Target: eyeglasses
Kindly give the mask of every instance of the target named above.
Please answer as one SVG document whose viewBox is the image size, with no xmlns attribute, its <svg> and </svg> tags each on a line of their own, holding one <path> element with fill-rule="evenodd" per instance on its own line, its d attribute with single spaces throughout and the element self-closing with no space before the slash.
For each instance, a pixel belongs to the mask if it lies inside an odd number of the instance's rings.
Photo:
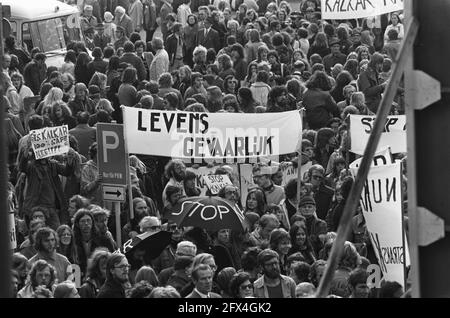
<svg viewBox="0 0 450 318">
<path fill-rule="evenodd" d="M 73 236 L 69 233 L 64 233 L 66 234 L 62 234 L 61 237 L 69 237 Z"/>
<path fill-rule="evenodd" d="M 229 190 L 231 191 L 226 191 L 225 194 L 231 195 L 232 194 L 237 195 L 235 194 L 238 192 L 234 191 Z"/>
<path fill-rule="evenodd" d="M 116 269 L 127 270 L 129 270 L 131 267 L 131 265 L 127 264 L 126 264 L 119 266 L 115 266 Z"/>
<path fill-rule="evenodd" d="M 237 81 L 235 81 L 231 80 L 233 81 L 228 81 L 228 84 L 237 84 Z"/>
<path fill-rule="evenodd" d="M 312 178 L 318 180 L 324 179 L 323 178 L 323 176 L 317 175 L 313 175 Z"/>
<path fill-rule="evenodd" d="M 241 284 L 240 289 L 244 290 L 247 289 L 253 289 L 253 284 L 249 283 L 251 284 L 243 285 L 242 286 Z"/>
<path fill-rule="evenodd" d="M 174 225 L 170 226 L 166 229 L 168 229 L 168 231 L 173 231 L 177 230 L 177 225 Z"/>
</svg>

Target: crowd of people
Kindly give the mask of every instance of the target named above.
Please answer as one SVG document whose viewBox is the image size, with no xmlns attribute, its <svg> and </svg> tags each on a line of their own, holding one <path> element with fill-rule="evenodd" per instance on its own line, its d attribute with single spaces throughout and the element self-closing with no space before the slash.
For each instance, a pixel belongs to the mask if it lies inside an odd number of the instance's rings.
<svg viewBox="0 0 450 318">
<path fill-rule="evenodd" d="M 290 298 L 313 297 L 327 265 L 327 261 L 353 180 L 347 165 L 357 158 L 349 149 L 347 115 L 352 114 L 376 115 L 404 34 L 401 12 L 384 15 L 369 23 L 367 19 L 329 21 L 321 19 L 319 0 L 299 0 L 299 11 L 293 11 L 287 1 L 255 0 L 85 0 L 81 7 L 80 26 L 84 35 L 84 42 L 69 41 L 63 64 L 59 68 L 46 65 L 46 55 L 36 47 L 29 51 L 11 36 L 6 38 L 1 77 L 7 85 L 1 103 L 6 115 L 6 134 L 8 150 L 8 209 L 15 217 L 17 247 L 12 257 L 13 297 L 32 298 L 110 298 L 115 297 L 146 298 Z M 180 227 L 165 216 L 182 198 L 200 195 L 194 171 L 202 164 L 166 157 L 130 155 L 131 191 L 120 209 L 121 233 L 116 233 L 116 220 L 111 214 L 111 203 L 103 200 L 101 188 L 103 178 L 97 171 L 96 123 L 122 123 L 121 105 L 146 109 L 193 112 L 258 113 L 300 110 L 304 127 L 301 154 L 280 155 L 279 164 L 262 158 L 253 167 L 253 184 L 242 201 L 240 184 L 229 164 L 208 164 L 218 174 L 227 174 L 233 184 L 222 188 L 217 195 L 240 206 L 245 217 L 246 230 L 223 229 L 213 232 L 197 227 Z M 377 289 L 369 288 L 367 266 L 377 262 L 360 208 L 352 221 L 352 228 L 331 284 L 329 297 L 398 297 L 407 294 L 401 283 L 386 281 Z M 67 154 L 36 160 L 30 140 L 30 130 L 68 124 L 71 146 Z M 125 242 L 142 233 L 154 234 L 162 230 L 171 232 L 171 242 L 156 259 L 147 259 L 142 255 L 125 255 L 115 238 Z M 298 167 L 307 163 L 312 165 L 302 178 L 300 200 L 297 196 L 297 178 L 284 183 L 280 176 L 283 165 Z M 404 114 L 403 93 L 400 87 L 390 114 Z M 130 207 L 135 217 L 130 219 Z"/>
</svg>

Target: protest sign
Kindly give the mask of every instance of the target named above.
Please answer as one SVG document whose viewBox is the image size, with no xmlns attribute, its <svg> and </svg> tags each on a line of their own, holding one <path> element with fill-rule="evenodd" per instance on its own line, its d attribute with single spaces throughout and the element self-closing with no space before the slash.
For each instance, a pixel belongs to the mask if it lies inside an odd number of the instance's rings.
<svg viewBox="0 0 450 318">
<path fill-rule="evenodd" d="M 205 180 L 204 182 L 204 177 L 207 175 L 214 174 L 216 168 L 200 167 L 196 169 L 192 168 L 187 168 L 187 170 L 192 172 L 196 175 L 195 186 L 199 188 L 201 192 L 200 196 L 206 196 L 207 186 Z"/>
<path fill-rule="evenodd" d="M 385 14 L 391 12 L 403 10 L 404 6 L 403 0 L 321 0 L 322 19 L 332 19 L 337 20 L 356 19 Z"/>
<path fill-rule="evenodd" d="M 201 158 L 202 159 L 253 158 L 296 152 L 299 148 L 301 135 L 301 117 L 298 111 L 274 113 L 251 114 L 241 113 L 199 113 L 176 111 L 164 111 L 133 108 L 123 106 L 124 128 L 127 147 L 129 153 L 165 156 L 183 159 Z"/>
<path fill-rule="evenodd" d="M 220 189 L 227 185 L 233 185 L 233 184 L 229 178 L 228 175 L 206 175 L 205 177 L 204 175 L 204 180 L 207 186 L 210 190 L 213 195 L 215 195 L 219 193 Z"/>
<path fill-rule="evenodd" d="M 246 205 L 246 200 L 249 189 L 256 186 L 253 182 L 252 173 L 252 165 L 250 164 L 240 164 L 239 167 L 240 177 L 241 203 L 244 209 L 245 209 Z"/>
<path fill-rule="evenodd" d="M 406 115 L 400 115 L 398 116 L 388 116 L 376 150 L 378 152 L 388 147 L 390 147 L 392 154 L 403 152 L 406 152 Z M 350 151 L 356 154 L 363 155 L 366 146 L 373 127 L 373 124 L 375 120 L 375 116 L 355 115 L 350 115 L 350 138 L 351 144 Z"/>
<path fill-rule="evenodd" d="M 40 129 L 30 131 L 30 139 L 35 155 L 35 159 L 41 159 L 67 153 L 69 150 L 69 130 L 67 124 L 62 126 L 52 127 L 48 127 Z"/>
<path fill-rule="evenodd" d="M 392 155 L 390 151 L 390 148 L 385 148 L 385 149 L 375 154 L 372 161 L 372 166 L 380 166 L 384 165 L 393 164 L 394 162 Z M 349 168 L 351 169 L 355 169 L 359 168 L 359 166 L 363 158 L 359 158 L 349 164 Z"/>
<path fill-rule="evenodd" d="M 290 164 L 285 164 L 281 166 L 281 170 L 283 174 L 282 185 L 286 185 L 291 179 L 297 179 L 298 177 L 298 168 L 294 168 L 292 163 L 288 163 Z M 312 165 L 312 161 L 310 161 L 301 166 L 301 174 L 302 180 L 305 173 L 307 173 L 309 169 Z"/>
<path fill-rule="evenodd" d="M 404 286 L 404 262 L 406 258 L 406 266 L 409 265 L 409 254 L 406 240 L 403 241 L 402 216 L 403 218 L 402 207 L 403 202 L 401 188 L 402 184 L 401 175 L 401 163 L 395 163 L 386 165 L 374 166 L 370 169 L 360 200 L 360 204 L 374 250 L 380 265 L 384 280 L 395 281 Z M 352 169 L 352 173 L 356 174 L 356 169 Z"/>
</svg>

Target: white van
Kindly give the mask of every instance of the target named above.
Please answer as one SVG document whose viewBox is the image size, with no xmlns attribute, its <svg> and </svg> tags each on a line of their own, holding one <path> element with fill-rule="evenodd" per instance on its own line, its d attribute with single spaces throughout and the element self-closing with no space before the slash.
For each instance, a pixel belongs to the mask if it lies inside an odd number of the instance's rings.
<svg viewBox="0 0 450 318">
<path fill-rule="evenodd" d="M 41 51 L 47 55 L 46 66 L 61 66 L 63 62 L 67 43 L 71 40 L 77 41 L 83 40 L 83 36 L 80 26 L 80 14 L 77 6 L 72 6 L 56 0 L 2 0 L 2 5 L 9 5 L 11 8 L 11 17 L 9 20 L 11 24 L 12 33 L 15 37 L 17 42 L 30 51 L 34 47 L 38 47 Z"/>
</svg>

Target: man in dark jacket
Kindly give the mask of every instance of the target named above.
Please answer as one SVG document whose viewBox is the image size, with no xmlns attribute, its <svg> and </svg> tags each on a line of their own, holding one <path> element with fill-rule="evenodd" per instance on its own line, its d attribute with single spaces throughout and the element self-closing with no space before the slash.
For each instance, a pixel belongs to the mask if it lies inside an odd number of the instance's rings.
<svg viewBox="0 0 450 318">
<path fill-rule="evenodd" d="M 190 294 L 185 297 L 187 298 L 223 298 L 218 294 L 212 292 L 213 282 L 213 272 L 210 266 L 206 264 L 200 264 L 193 269 L 191 276 L 195 286 L 193 291 Z"/>
<path fill-rule="evenodd" d="M 37 53 L 32 61 L 27 64 L 24 69 L 24 74 L 25 85 L 29 87 L 35 95 L 39 94 L 41 84 L 42 84 L 46 77 L 47 68 L 45 63 L 46 59 L 46 55 L 43 53 Z"/>
<path fill-rule="evenodd" d="M 78 125 L 74 128 L 69 131 L 69 134 L 75 137 L 78 142 L 79 148 L 79 153 L 87 158 L 89 154 L 89 148 L 96 140 L 96 127 L 89 127 L 88 124 L 89 117 L 89 113 L 85 111 L 77 113 L 77 119 Z"/>
<path fill-rule="evenodd" d="M 167 52 L 169 56 L 170 66 L 170 70 L 174 70 L 178 69 L 185 64 L 183 64 L 183 55 L 184 57 L 182 37 L 181 33 L 182 27 L 181 23 L 175 22 L 172 27 L 172 34 L 169 35 L 166 40 L 166 44 Z"/>
<path fill-rule="evenodd" d="M 100 289 L 97 298 L 125 298 L 125 290 L 123 285 L 129 281 L 128 273 L 129 273 L 130 266 L 126 257 L 122 254 L 112 254 L 108 259 L 106 266 L 106 280 L 104 284 Z"/>
<path fill-rule="evenodd" d="M 97 32 L 94 36 L 94 43 L 95 47 L 100 47 L 102 50 L 103 51 L 106 46 L 110 43 L 111 43 L 111 38 L 107 35 L 104 32 L 104 25 L 103 23 L 99 23 L 95 28 Z"/>
<path fill-rule="evenodd" d="M 207 49 L 212 48 L 217 52 L 220 50 L 221 46 L 219 33 L 215 30 L 212 27 L 212 23 L 213 25 L 214 21 L 212 17 L 209 17 L 205 19 L 204 24 L 204 28 L 199 30 L 198 32 L 197 41 L 197 45 L 201 45 L 205 47 Z"/>
<path fill-rule="evenodd" d="M 318 218 L 325 220 L 329 209 L 331 204 L 332 198 L 334 193 L 333 189 L 329 187 L 324 184 L 324 177 L 325 170 L 321 165 L 315 164 L 308 169 L 308 177 L 313 187 L 314 197 L 316 208 L 316 213 Z"/>
<path fill-rule="evenodd" d="M 383 63 L 384 58 L 382 54 L 375 52 L 372 56 L 368 65 L 367 69 L 361 73 L 358 79 L 358 84 L 359 90 L 363 92 L 365 96 L 367 108 L 374 113 L 377 113 L 378 108 L 381 101 L 381 95 L 384 91 L 387 84 L 387 82 L 380 83 L 379 76 Z"/>
<path fill-rule="evenodd" d="M 335 38 L 330 40 L 330 45 L 331 53 L 324 57 L 323 62 L 323 63 L 325 67 L 325 71 L 329 74 L 331 73 L 331 69 L 335 64 L 339 63 L 343 65 L 345 64 L 346 60 L 346 55 L 340 52 L 340 41 Z"/>
<path fill-rule="evenodd" d="M 135 49 L 133 43 L 129 41 L 127 41 L 124 45 L 124 53 L 120 58 L 120 62 L 124 62 L 129 64 L 133 66 L 137 71 L 138 81 L 142 81 L 146 79 L 146 70 L 144 65 L 142 59 L 138 57 L 135 53 Z"/>
</svg>

